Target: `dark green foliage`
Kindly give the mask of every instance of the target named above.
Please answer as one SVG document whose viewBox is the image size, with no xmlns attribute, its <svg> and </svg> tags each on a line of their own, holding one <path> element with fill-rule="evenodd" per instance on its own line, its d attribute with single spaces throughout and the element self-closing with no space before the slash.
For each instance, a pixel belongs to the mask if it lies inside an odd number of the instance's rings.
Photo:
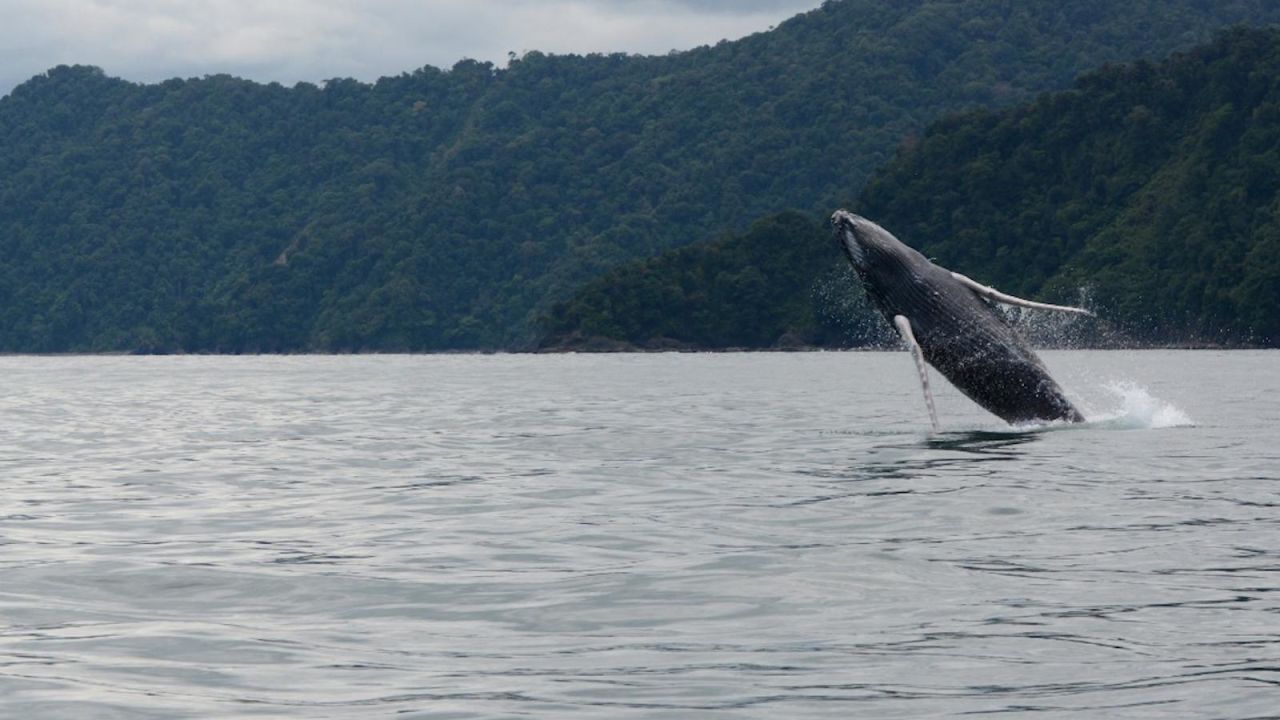
<svg viewBox="0 0 1280 720">
<path fill-rule="evenodd" d="M 590 282 L 569 302 L 558 304 L 541 321 L 544 348 L 609 348 L 619 341 L 633 347 L 656 349 L 687 347 L 746 348 L 863 344 L 872 338 L 876 327 L 854 325 L 864 317 L 860 307 L 847 306 L 863 298 L 851 273 L 832 261 L 838 252 L 826 225 L 791 211 L 758 222 L 745 234 L 671 251 L 655 259 L 629 263 Z"/>
<path fill-rule="evenodd" d="M 942 264 L 1014 294 L 1073 304 L 1085 302 L 1122 329 L 1129 342 L 1280 344 L 1280 31 L 1232 30 L 1210 45 L 1157 64 L 1112 66 L 1082 78 L 1073 91 L 1044 96 L 1023 107 L 999 112 L 979 111 L 945 118 L 908 146 L 867 185 L 857 208 Z M 554 344 L 599 334 L 646 346 L 656 337 L 677 337 L 690 347 L 763 346 L 743 340 L 758 311 L 724 303 L 714 306 L 722 320 L 714 332 L 683 330 L 712 307 L 705 297 L 690 292 L 667 304 L 665 325 L 624 324 L 612 297 L 628 292 L 627 311 L 656 300 L 637 291 L 633 273 L 649 271 L 643 288 L 665 288 L 695 273 L 701 279 L 757 274 L 776 279 L 771 301 L 783 307 L 800 305 L 831 284 L 819 252 L 799 260 L 779 253 L 752 254 L 737 245 L 754 241 L 749 237 L 693 247 L 617 271 L 588 286 L 544 324 Z M 785 331 L 807 343 L 825 345 L 867 342 L 865 335 L 832 332 L 812 316 L 796 316 Z M 1105 324 L 1063 331 L 1096 342 L 1116 342 L 1115 327 Z M 770 240 L 780 246 L 810 241 L 814 229 L 793 227 L 794 236 L 780 234 Z M 779 262 L 797 262 L 803 273 L 779 272 Z M 823 251 L 834 263 L 840 253 L 830 246 Z M 859 317 L 849 310 L 828 317 Z"/>
<path fill-rule="evenodd" d="M 1045 97 L 1026 107 L 998 113 L 972 113 L 939 123 L 868 185 L 860 207 L 937 260 L 1013 293 L 1076 302 L 1083 290 L 1101 314 L 1118 322 L 1136 339 L 1157 342 L 1280 343 L 1280 78 L 1280 32 L 1234 30 L 1209 45 L 1155 66 L 1147 63 L 1109 68 L 1083 78 L 1073 91 Z"/>
<path fill-rule="evenodd" d="M 765 34 L 665 57 L 526 55 L 504 70 L 465 60 L 446 73 L 429 68 L 369 85 L 347 80 L 286 88 L 219 76 L 142 86 L 110 78 L 92 67 L 59 67 L 0 98 L 0 351 L 96 350 L 184 351 L 402 350 L 525 346 L 532 341 L 532 320 L 586 279 L 617 265 L 745 226 L 752 219 L 789 207 L 822 212 L 859 187 L 904 136 L 951 109 L 1026 99 L 1104 61 L 1159 54 L 1201 39 L 1223 23 L 1280 21 L 1280 9 L 1259 1 L 1208 3 L 1198 0 L 1116 3 L 1099 0 L 851 0 L 830 2 Z M 1240 296 L 1266 294 L 1277 280 L 1263 274 L 1241 285 Z M 1224 137 L 1238 118 L 1228 109 L 1222 119 Z"/>
</svg>

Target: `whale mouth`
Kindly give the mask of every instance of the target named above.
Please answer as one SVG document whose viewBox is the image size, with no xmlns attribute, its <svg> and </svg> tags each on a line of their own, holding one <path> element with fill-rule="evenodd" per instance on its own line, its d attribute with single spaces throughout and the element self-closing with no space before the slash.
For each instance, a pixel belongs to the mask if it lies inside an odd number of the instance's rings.
<svg viewBox="0 0 1280 720">
<path fill-rule="evenodd" d="M 862 217 L 846 210 L 841 209 L 834 212 L 830 219 L 832 226 L 838 228 L 846 225 L 851 228 L 855 227 L 858 221 L 866 221 Z"/>
<path fill-rule="evenodd" d="M 866 250 L 858 236 L 857 227 L 857 221 L 862 220 L 860 216 L 844 210 L 837 210 L 831 217 L 831 222 L 835 236 L 852 265 L 860 270 L 866 267 Z"/>
</svg>

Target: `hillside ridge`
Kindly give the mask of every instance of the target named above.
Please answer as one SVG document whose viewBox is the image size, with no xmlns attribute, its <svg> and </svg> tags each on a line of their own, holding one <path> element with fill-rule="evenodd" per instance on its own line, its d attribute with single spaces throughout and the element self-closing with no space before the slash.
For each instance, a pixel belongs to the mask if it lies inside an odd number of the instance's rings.
<svg viewBox="0 0 1280 720">
<path fill-rule="evenodd" d="M 96 67 L 62 66 L 24 83 L 0 100 L 0 352 L 94 351 L 193 352 L 377 351 L 524 348 L 536 341 L 534 321 L 583 282 L 627 261 L 747 228 L 753 220 L 790 208 L 816 213 L 854 195 L 902 142 L 937 117 L 963 108 L 1011 104 L 1067 84 L 1081 70 L 1188 46 L 1226 24 L 1280 22 L 1280 8 L 1249 0 L 1222 5 L 1185 0 L 1125 3 L 982 0 L 843 0 L 792 18 L 771 31 L 667 56 L 525 54 L 506 68 L 465 60 L 444 71 L 429 67 L 369 84 L 341 79 L 286 88 L 222 75 L 141 85 L 108 77 Z"/>
</svg>

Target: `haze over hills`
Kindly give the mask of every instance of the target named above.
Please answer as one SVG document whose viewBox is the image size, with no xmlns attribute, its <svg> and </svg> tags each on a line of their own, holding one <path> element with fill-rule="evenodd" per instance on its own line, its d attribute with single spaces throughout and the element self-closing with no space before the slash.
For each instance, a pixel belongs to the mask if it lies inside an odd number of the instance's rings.
<svg viewBox="0 0 1280 720">
<path fill-rule="evenodd" d="M 992 0 L 844 0 L 742 40 L 661 57 L 525 55 L 505 69 L 464 61 L 447 73 L 428 68 L 368 85 L 348 80 L 286 88 L 218 76 L 141 86 L 109 77 L 94 67 L 59 67 L 0 98 L 0 351 L 180 351 L 417 350 L 527 347 L 534 339 L 533 319 L 585 280 L 621 263 L 745 227 L 754 219 L 787 208 L 823 213 L 857 191 L 907 135 L 955 108 L 1023 102 L 1093 66 L 1185 48 L 1227 24 L 1280 22 L 1280 8 L 1260 1 L 1068 2 Z"/>
<path fill-rule="evenodd" d="M 959 114 L 934 124 L 871 180 L 856 207 L 935 260 L 1013 294 L 1069 303 L 1087 302 L 1133 341 L 1151 343 L 1280 344 L 1280 30 L 1236 30 L 1165 62 L 1113 66 L 1085 76 L 1073 88 L 1012 109 Z M 863 293 L 849 280 L 833 294 L 831 268 L 843 265 L 820 223 L 811 219 L 786 217 L 777 220 L 793 226 L 794 247 L 760 242 L 759 229 L 741 237 L 700 244 L 616 269 L 591 283 L 544 319 L 544 345 L 577 345 L 609 339 L 639 346 L 768 347 L 778 342 L 837 346 L 875 341 L 857 307 L 842 308 L 832 302 L 857 302 Z M 765 317 L 724 297 L 750 297 L 754 278 L 769 278 L 770 304 L 798 311 Z M 714 333 L 697 319 L 715 316 Z M 832 317 L 846 319 L 848 328 L 832 324 Z"/>
</svg>

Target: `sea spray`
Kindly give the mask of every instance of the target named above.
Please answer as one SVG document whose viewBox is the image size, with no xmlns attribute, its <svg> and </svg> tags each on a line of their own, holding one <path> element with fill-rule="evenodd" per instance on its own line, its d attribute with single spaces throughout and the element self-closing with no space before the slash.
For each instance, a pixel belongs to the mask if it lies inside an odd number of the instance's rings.
<svg viewBox="0 0 1280 720">
<path fill-rule="evenodd" d="M 1173 404 L 1152 396 L 1147 389 L 1131 381 L 1111 381 L 1103 385 L 1104 389 L 1119 401 L 1119 406 L 1105 411 L 1087 413 L 1091 424 L 1126 429 L 1156 429 L 1193 426 L 1194 422 L 1184 411 Z"/>
</svg>

